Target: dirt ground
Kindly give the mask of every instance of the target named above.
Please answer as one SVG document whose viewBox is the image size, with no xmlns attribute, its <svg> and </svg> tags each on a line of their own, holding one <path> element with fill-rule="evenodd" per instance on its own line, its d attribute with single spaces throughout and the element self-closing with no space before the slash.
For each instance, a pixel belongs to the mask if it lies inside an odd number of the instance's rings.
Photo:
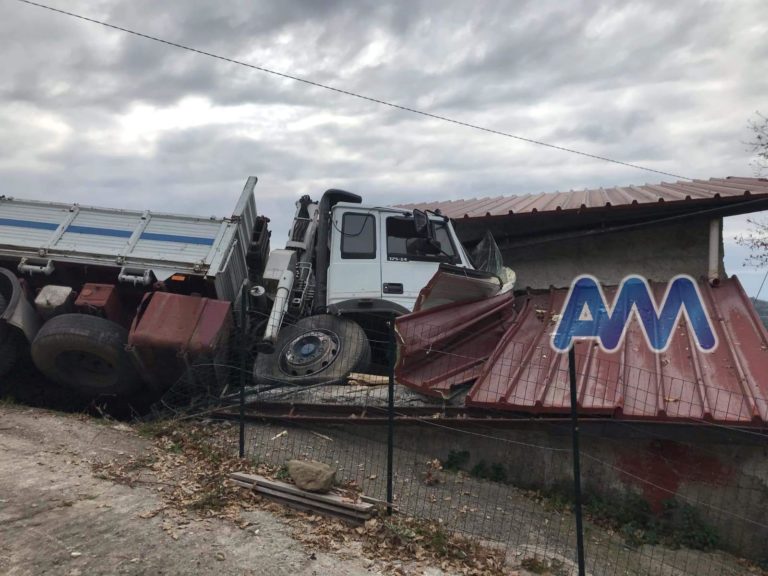
<svg viewBox="0 0 768 576">
<path fill-rule="evenodd" d="M 181 469 L 193 463 L 170 438 L 144 438 L 137 427 L 109 421 L 0 403 L 0 575 L 62 574 L 67 575 L 113 574 L 158 575 L 189 574 L 322 576 L 328 574 L 347 576 L 383 574 L 431 576 L 449 576 L 453 570 L 439 561 L 402 562 L 397 548 L 379 556 L 379 540 L 370 541 L 355 537 L 355 528 L 327 525 L 325 532 L 318 529 L 318 518 L 292 514 L 275 504 L 244 507 L 235 521 L 230 517 L 188 511 L 174 515 L 159 511 L 168 506 L 170 492 L 184 491 L 185 483 Z M 513 494 L 485 491 L 492 484 L 467 481 L 460 493 L 469 495 L 466 507 L 442 494 L 413 493 L 405 484 L 417 471 L 402 474 L 410 464 L 396 457 L 398 506 L 407 507 L 409 501 L 435 504 L 417 511 L 420 517 L 431 518 L 436 509 L 448 526 L 454 508 L 485 511 L 477 537 L 488 538 L 489 547 L 503 533 L 507 558 L 492 574 L 530 576 L 531 572 L 561 576 L 574 573 L 571 523 L 532 501 Z M 615 574 L 656 574 L 671 576 L 711 574 L 752 575 L 753 570 L 723 553 L 662 550 L 651 546 L 634 552 L 622 547 L 620 538 L 588 526 L 588 549 L 599 540 L 606 554 L 589 556 L 588 571 L 592 576 Z M 370 451 L 355 441 L 306 431 L 303 439 L 269 425 L 248 428 L 249 452 L 265 461 L 267 445 L 290 440 L 295 452 L 319 440 L 336 447 L 324 456 L 330 462 L 357 462 Z M 383 462 L 368 462 L 366 494 L 378 494 Z M 485 515 L 489 509 L 501 509 L 503 495 L 505 508 L 519 512 L 507 519 L 504 514 Z M 129 472 L 131 483 L 98 471 Z M 152 460 L 161 450 L 163 475 L 153 469 Z M 207 439 L 212 433 L 211 424 L 200 423 L 196 427 Z M 550 565 L 526 565 L 525 560 L 545 559 Z M 219 429 L 225 438 L 231 436 L 233 429 Z M 522 499 L 510 508 L 508 498 Z M 459 571 L 466 574 L 483 574 L 487 571 Z M 522 511 L 532 518 L 522 522 Z M 244 498 L 236 491 L 235 502 Z"/>
<path fill-rule="evenodd" d="M 342 555 L 311 552 L 292 538 L 290 528 L 270 512 L 258 510 L 246 512 L 249 528 L 241 529 L 226 520 L 191 516 L 187 524 L 171 533 L 163 528 L 163 517 L 144 518 L 140 516 L 161 506 L 157 485 L 148 484 L 131 487 L 95 477 L 93 463 L 105 462 L 117 457 L 140 457 L 148 450 L 149 442 L 138 435 L 128 426 L 27 408 L 0 405 L 0 574 L 11 576 L 50 574 L 75 576 L 107 574 L 164 575 L 188 574 L 321 576 L 327 574 L 346 576 L 377 574 L 370 560 L 350 552 Z"/>
</svg>

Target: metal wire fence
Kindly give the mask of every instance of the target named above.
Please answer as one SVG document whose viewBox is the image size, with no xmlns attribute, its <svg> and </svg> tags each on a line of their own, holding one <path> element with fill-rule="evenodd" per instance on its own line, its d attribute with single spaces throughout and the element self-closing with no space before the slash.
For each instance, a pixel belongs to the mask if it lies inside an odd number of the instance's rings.
<svg viewBox="0 0 768 576">
<path fill-rule="evenodd" d="M 760 417 L 763 397 L 749 390 L 738 392 L 708 385 L 684 372 L 633 366 L 632 352 L 611 358 L 582 343 L 569 356 L 529 342 L 506 341 L 500 354 L 497 334 L 490 327 L 483 347 L 439 346 L 440 328 L 420 325 L 418 334 L 396 330 L 393 319 L 374 314 L 323 323 L 287 320 L 279 339 L 269 347 L 258 338 L 264 319 L 243 309 L 232 339 L 236 348 L 225 366 L 194 366 L 161 400 L 164 411 L 213 413 L 240 421 L 239 449 L 244 457 L 270 465 L 282 479 L 290 459 L 316 460 L 336 468 L 337 482 L 389 507 L 392 512 L 434 521 L 447 533 L 461 533 L 506 549 L 508 565 L 561 574 L 579 574 L 580 556 L 587 574 L 768 574 L 768 430 Z M 469 330 L 449 335 L 453 345 L 483 336 Z M 578 410 L 570 410 L 572 393 Z"/>
</svg>

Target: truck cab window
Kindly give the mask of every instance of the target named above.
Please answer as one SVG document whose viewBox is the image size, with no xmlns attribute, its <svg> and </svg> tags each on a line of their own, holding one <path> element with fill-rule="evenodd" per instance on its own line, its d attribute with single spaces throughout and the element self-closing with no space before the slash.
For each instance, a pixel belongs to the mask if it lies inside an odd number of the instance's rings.
<svg viewBox="0 0 768 576">
<path fill-rule="evenodd" d="M 387 238 L 387 255 L 389 260 L 410 260 L 433 261 L 453 263 L 458 261 L 454 247 L 450 239 L 446 223 L 431 221 L 434 239 L 439 242 L 441 251 L 437 253 L 433 253 L 425 249 L 424 244 L 425 240 L 417 235 L 412 217 L 389 217 L 386 224 Z"/>
<path fill-rule="evenodd" d="M 376 233 L 375 218 L 372 214 L 354 213 L 347 213 L 343 215 L 342 220 L 341 257 L 347 259 L 372 259 L 376 258 Z"/>
</svg>

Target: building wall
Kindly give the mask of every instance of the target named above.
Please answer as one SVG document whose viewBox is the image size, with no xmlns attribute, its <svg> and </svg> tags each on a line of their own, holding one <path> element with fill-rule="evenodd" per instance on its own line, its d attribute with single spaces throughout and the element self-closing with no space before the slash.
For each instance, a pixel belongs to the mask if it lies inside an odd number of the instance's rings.
<svg viewBox="0 0 768 576">
<path fill-rule="evenodd" d="M 624 423 L 607 424 L 580 422 L 581 475 L 583 491 L 607 496 L 636 494 L 646 501 L 655 514 L 663 514 L 667 502 L 693 507 L 702 523 L 717 533 L 720 548 L 757 562 L 765 561 L 768 537 L 768 446 L 763 441 L 751 442 L 753 436 L 740 432 L 731 433 L 719 428 L 680 430 L 680 426 L 641 425 Z M 481 462 L 503 467 L 507 477 L 506 483 L 519 488 L 547 491 L 552 488 L 569 488 L 573 483 L 572 440 L 569 425 L 564 421 L 559 424 L 530 421 L 515 429 L 493 428 L 486 426 L 461 428 L 397 425 L 395 433 L 395 473 L 399 474 L 396 463 L 408 461 L 403 452 L 419 451 L 422 463 L 435 458 L 445 463 L 452 453 L 465 452 L 469 458 L 461 468 L 467 472 Z M 386 437 L 386 429 L 376 426 L 347 426 L 349 432 L 379 441 Z"/>
<path fill-rule="evenodd" d="M 688 274 L 695 278 L 707 275 L 708 269 L 709 219 L 683 220 L 668 224 L 619 232 L 574 238 L 521 247 L 501 247 L 505 264 L 513 269 L 517 276 L 517 288 L 547 289 L 551 286 L 561 288 L 569 286 L 574 277 L 581 274 L 592 274 L 603 284 L 616 285 L 628 274 L 638 274 L 650 280 L 665 281 L 678 274 Z M 724 275 L 722 260 L 722 226 L 721 222 L 720 246 L 720 274 Z"/>
</svg>

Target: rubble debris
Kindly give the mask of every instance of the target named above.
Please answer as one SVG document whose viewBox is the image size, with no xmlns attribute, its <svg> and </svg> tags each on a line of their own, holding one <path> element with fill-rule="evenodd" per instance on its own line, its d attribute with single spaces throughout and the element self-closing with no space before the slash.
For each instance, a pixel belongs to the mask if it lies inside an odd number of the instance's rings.
<svg viewBox="0 0 768 576">
<path fill-rule="evenodd" d="M 387 385 L 389 382 L 389 377 L 386 375 L 380 375 L 360 373 L 353 372 L 348 375 L 347 380 L 347 384 L 351 385 L 368 386 L 374 386 Z"/>
</svg>

